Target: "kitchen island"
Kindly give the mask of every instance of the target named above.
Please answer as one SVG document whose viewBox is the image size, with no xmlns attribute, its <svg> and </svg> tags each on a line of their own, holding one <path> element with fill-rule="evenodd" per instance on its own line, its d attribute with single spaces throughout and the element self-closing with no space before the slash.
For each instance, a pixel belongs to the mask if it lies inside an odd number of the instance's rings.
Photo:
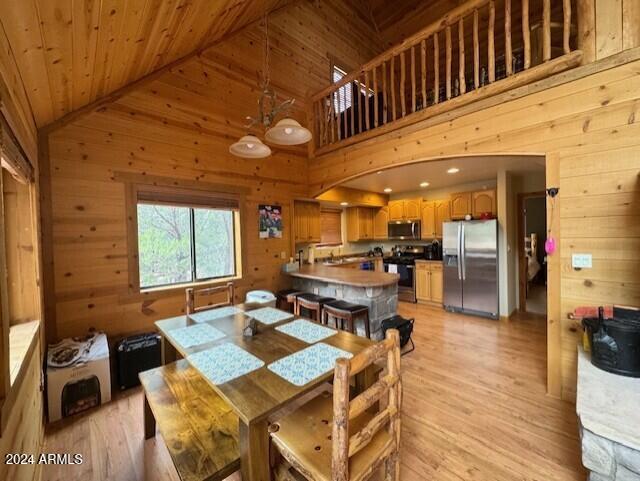
<svg viewBox="0 0 640 481">
<path fill-rule="evenodd" d="M 369 310 L 370 323 L 372 336 L 377 339 L 382 339 L 381 324 L 383 320 L 396 314 L 398 298 L 398 274 L 353 269 L 345 267 L 315 264 L 313 265 L 304 265 L 297 271 L 288 273 L 293 277 L 293 287 L 302 291 L 313 293 L 367 306 Z"/>
</svg>

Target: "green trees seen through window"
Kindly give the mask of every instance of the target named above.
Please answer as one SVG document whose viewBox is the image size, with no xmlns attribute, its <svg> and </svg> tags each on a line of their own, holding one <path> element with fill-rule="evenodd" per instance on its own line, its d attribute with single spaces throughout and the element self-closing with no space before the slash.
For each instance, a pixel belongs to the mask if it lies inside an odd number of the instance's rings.
<svg viewBox="0 0 640 481">
<path fill-rule="evenodd" d="M 137 205 L 140 288 L 146 288 L 185 283 L 235 275 L 234 211 L 141 203 Z"/>
</svg>

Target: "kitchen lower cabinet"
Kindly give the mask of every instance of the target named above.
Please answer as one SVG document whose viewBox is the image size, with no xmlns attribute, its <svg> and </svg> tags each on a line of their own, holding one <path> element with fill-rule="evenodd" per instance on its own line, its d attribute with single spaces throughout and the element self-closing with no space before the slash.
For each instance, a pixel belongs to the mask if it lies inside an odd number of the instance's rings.
<svg viewBox="0 0 640 481">
<path fill-rule="evenodd" d="M 437 304 L 441 305 L 443 300 L 443 275 L 442 262 L 438 261 L 416 261 L 416 265 L 415 269 L 416 275 L 416 298 L 418 302 Z"/>
</svg>

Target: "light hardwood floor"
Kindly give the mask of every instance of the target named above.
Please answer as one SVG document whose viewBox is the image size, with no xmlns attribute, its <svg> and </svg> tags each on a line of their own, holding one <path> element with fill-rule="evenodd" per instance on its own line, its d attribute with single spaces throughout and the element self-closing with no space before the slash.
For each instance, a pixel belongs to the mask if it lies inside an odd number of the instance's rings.
<svg viewBox="0 0 640 481">
<path fill-rule="evenodd" d="M 404 387 L 402 438 L 402 481 L 469 481 L 584 481 L 586 474 L 580 465 L 579 443 L 574 405 L 545 396 L 546 355 L 545 322 L 541 317 L 527 316 L 506 323 L 447 313 L 440 309 L 401 303 L 401 315 L 416 317 L 416 351 L 402 358 Z M 47 466 L 43 471 L 45 481 L 106 480 L 129 481 L 178 480 L 160 435 L 152 440 L 143 442 L 142 397 L 139 388 L 117 395 L 115 401 L 94 411 L 62 422 L 47 429 L 45 452 L 82 452 L 86 462 L 80 466 Z M 228 480 L 240 481 L 238 474 Z"/>
</svg>

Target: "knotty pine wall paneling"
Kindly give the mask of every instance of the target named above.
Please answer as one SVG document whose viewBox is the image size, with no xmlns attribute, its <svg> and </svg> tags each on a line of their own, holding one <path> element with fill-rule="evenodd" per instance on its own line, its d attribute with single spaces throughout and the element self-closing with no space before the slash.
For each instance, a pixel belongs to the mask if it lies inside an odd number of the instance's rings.
<svg viewBox="0 0 640 481">
<path fill-rule="evenodd" d="M 560 208 L 553 213 L 560 217 L 559 248 L 555 255 L 561 259 L 560 288 L 549 292 L 549 305 L 560 304 L 560 328 L 557 358 L 561 360 L 561 383 L 553 378 L 554 395 L 574 400 L 576 385 L 576 349 L 580 336 L 580 327 L 566 316 L 577 306 L 610 303 L 640 305 L 640 272 L 637 254 L 640 248 L 640 102 L 640 59 L 625 64 L 601 63 L 602 69 L 590 75 L 509 101 L 505 100 L 474 112 L 417 125 L 318 157 L 310 164 L 311 194 L 317 194 L 349 178 L 389 167 L 446 156 L 501 153 L 526 153 L 553 156 L 559 164 Z M 593 256 L 593 268 L 576 271 L 570 267 L 572 252 L 590 252 Z"/>
<path fill-rule="evenodd" d="M 266 159 L 249 160 L 229 155 L 228 146 L 245 133 L 245 116 L 255 115 L 259 93 L 258 79 L 262 64 L 264 32 L 255 24 L 115 100 L 49 133 L 48 140 L 52 218 L 48 227 L 53 243 L 53 288 L 47 294 L 46 304 L 52 308 L 57 321 L 47 329 L 49 341 L 79 334 L 94 326 L 114 337 L 153 329 L 153 321 L 180 314 L 184 309 L 184 292 L 133 295 L 129 292 L 125 203 L 125 185 L 116 179 L 117 172 L 240 186 L 250 190 L 243 205 L 242 234 L 245 275 L 237 284 L 237 301 L 242 301 L 248 289 L 276 290 L 288 286 L 289 278 L 281 273 L 281 253 L 291 257 L 292 200 L 308 197 L 308 169 L 307 146 L 285 148 L 272 146 L 274 154 Z M 271 84 L 281 99 L 293 96 L 296 100 L 291 115 L 307 126 L 305 98 L 329 83 L 329 51 L 357 66 L 378 53 L 372 27 L 359 16 L 351 14 L 349 2 L 330 1 L 320 2 L 296 2 L 270 16 Z M 284 210 L 284 235 L 282 239 L 258 239 L 258 205 L 262 203 L 280 204 Z"/>
</svg>

